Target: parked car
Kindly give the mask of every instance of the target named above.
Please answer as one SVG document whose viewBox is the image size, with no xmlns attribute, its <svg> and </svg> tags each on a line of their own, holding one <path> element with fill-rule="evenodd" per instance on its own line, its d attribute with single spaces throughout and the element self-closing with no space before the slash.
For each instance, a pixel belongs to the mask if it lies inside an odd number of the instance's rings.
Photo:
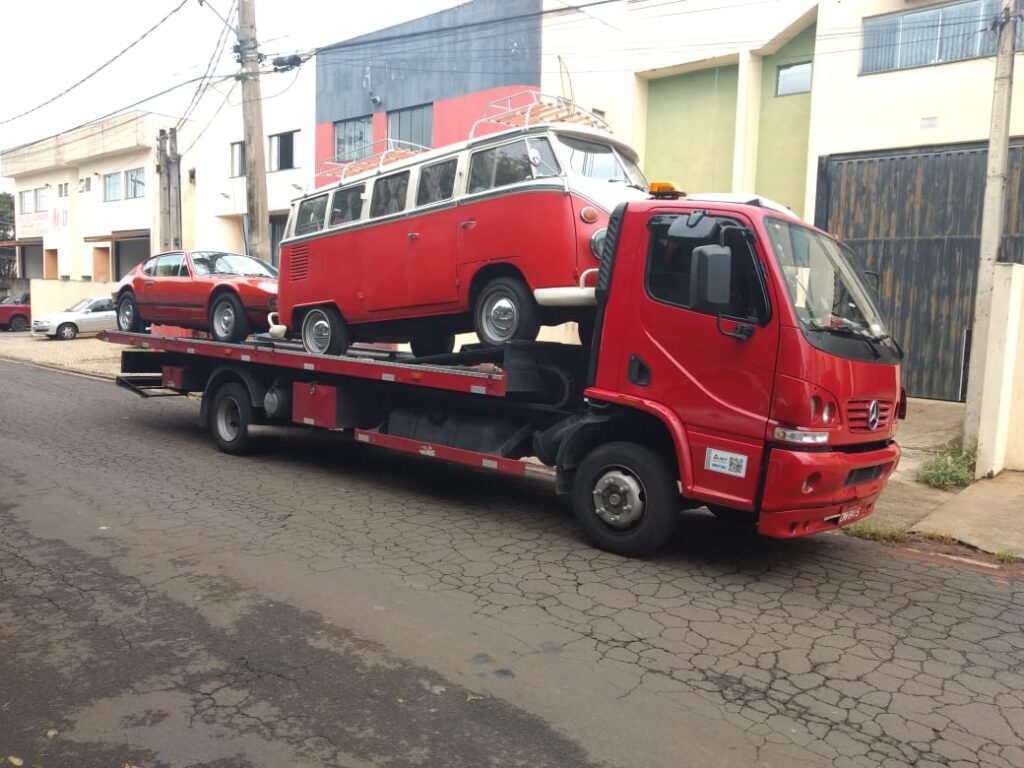
<svg viewBox="0 0 1024 768">
<path fill-rule="evenodd" d="M 472 138 L 466 142 L 419 153 L 391 148 L 343 167 L 341 181 L 294 201 L 281 248 L 280 311 L 271 334 L 299 336 L 307 352 L 341 354 L 353 340 L 410 342 L 415 355 L 450 353 L 456 333 L 473 330 L 488 345 L 536 338 L 540 326 L 576 320 L 585 339 L 594 319 L 594 291 L 609 214 L 618 203 L 647 197 L 647 183 L 637 165 L 637 153 L 608 132 L 597 117 L 558 102 L 552 107 L 538 100 L 487 120 L 506 130 Z"/>
<path fill-rule="evenodd" d="M 0 330 L 24 331 L 28 328 L 31 318 L 30 293 L 19 293 L 6 297 L 0 301 Z"/>
<path fill-rule="evenodd" d="M 276 311 L 277 291 L 277 270 L 270 264 L 246 255 L 220 251 L 181 251 L 156 255 L 132 269 L 118 284 L 112 295 L 117 307 L 117 328 L 122 331 L 139 332 L 152 322 L 207 331 L 218 341 L 231 343 L 243 341 L 251 332 L 268 329 L 268 312 Z"/>
<path fill-rule="evenodd" d="M 64 311 L 33 320 L 31 330 L 34 335 L 42 335 L 63 340 L 71 340 L 82 334 L 91 334 L 106 330 L 114 330 L 116 326 L 115 309 L 113 301 L 106 297 L 83 299 Z"/>
</svg>

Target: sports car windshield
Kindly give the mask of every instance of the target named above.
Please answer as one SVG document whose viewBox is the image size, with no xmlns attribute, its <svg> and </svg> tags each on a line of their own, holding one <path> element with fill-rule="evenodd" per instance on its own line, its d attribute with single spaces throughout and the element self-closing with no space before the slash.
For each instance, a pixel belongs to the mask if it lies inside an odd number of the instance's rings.
<svg viewBox="0 0 1024 768">
<path fill-rule="evenodd" d="M 793 222 L 768 217 L 765 221 L 775 256 L 784 275 L 789 297 L 804 328 L 813 331 L 864 336 L 869 339 L 878 340 L 889 337 L 879 313 L 855 267 L 852 252 L 831 238 Z"/>
<path fill-rule="evenodd" d="M 272 278 L 277 278 L 277 270 L 271 265 L 261 260 L 240 254 L 221 252 L 192 252 L 192 261 L 196 275 L 221 275 Z"/>
</svg>

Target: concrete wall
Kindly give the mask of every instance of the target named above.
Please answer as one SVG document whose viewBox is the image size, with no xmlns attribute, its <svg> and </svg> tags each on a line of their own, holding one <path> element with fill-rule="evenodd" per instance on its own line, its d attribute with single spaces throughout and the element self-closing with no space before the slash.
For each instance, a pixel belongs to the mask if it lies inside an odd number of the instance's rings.
<svg viewBox="0 0 1024 768">
<path fill-rule="evenodd" d="M 778 67 L 814 61 L 816 26 L 811 25 L 774 54 L 763 58 L 759 110 L 755 191 L 789 207 L 800 217 L 803 213 L 807 176 L 807 157 L 811 103 L 811 93 L 776 96 Z"/>
<path fill-rule="evenodd" d="M 31 283 L 32 313 L 34 318 L 41 318 L 48 314 L 59 312 L 64 310 L 83 298 L 98 298 L 110 295 L 110 285 L 89 282 L 33 279 Z"/>
<path fill-rule="evenodd" d="M 651 81 L 647 92 L 648 114 L 645 154 L 646 173 L 649 179 L 675 181 L 687 192 L 730 190 L 732 185 L 734 140 L 736 125 L 738 66 L 724 66 Z"/>
<path fill-rule="evenodd" d="M 970 372 L 972 377 L 979 376 L 983 382 L 980 397 L 968 401 L 965 416 L 965 437 L 968 442 L 976 440 L 978 449 L 976 472 L 978 478 L 994 476 L 1005 469 L 1024 470 L 1024 264 L 997 264 L 993 290 L 987 354 L 983 370 Z"/>
</svg>

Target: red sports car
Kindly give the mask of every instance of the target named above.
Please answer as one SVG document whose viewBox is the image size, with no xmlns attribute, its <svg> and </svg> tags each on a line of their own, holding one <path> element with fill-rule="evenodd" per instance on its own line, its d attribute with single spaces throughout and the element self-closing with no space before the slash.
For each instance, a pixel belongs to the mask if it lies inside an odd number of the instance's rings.
<svg viewBox="0 0 1024 768">
<path fill-rule="evenodd" d="M 156 255 L 138 265 L 122 278 L 112 295 L 116 304 L 118 329 L 137 333 L 152 322 L 209 331 L 216 340 L 233 343 L 244 340 L 251 332 L 268 329 L 267 315 L 277 306 L 277 271 L 272 265 L 246 255 L 217 251 L 182 251 Z"/>
</svg>

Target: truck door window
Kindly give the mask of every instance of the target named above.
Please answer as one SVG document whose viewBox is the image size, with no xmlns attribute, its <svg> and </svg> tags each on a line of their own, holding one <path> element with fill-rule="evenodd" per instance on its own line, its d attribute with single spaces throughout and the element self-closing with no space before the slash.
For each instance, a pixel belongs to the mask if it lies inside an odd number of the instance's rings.
<svg viewBox="0 0 1024 768">
<path fill-rule="evenodd" d="M 689 309 L 691 259 L 693 250 L 700 246 L 719 243 L 718 234 L 711 239 L 670 238 L 667 232 L 675 216 L 657 216 L 651 221 L 646 280 L 647 291 L 653 300 Z M 723 220 L 725 227 L 724 244 L 732 250 L 731 269 L 731 296 L 728 304 L 699 309 L 695 311 L 757 321 L 768 317 L 768 307 L 762 282 L 752 249 L 742 231 L 731 221 Z"/>
<path fill-rule="evenodd" d="M 333 194 L 330 220 L 329 225 L 332 227 L 358 220 L 362 217 L 363 201 L 363 196 L 365 192 L 365 184 L 360 184 L 356 186 L 338 190 Z"/>
<path fill-rule="evenodd" d="M 294 235 L 302 235 L 316 232 L 323 229 L 327 203 L 327 195 L 323 194 L 301 201 L 298 207 Z"/>
<path fill-rule="evenodd" d="M 379 177 L 374 184 L 370 210 L 371 218 L 402 212 L 406 206 L 407 195 L 410 172 L 405 171 L 388 176 Z"/>
<path fill-rule="evenodd" d="M 424 167 L 420 171 L 416 202 L 417 207 L 450 199 L 453 195 L 457 164 L 457 157 L 436 164 Z"/>
<path fill-rule="evenodd" d="M 542 138 L 532 138 L 528 140 L 522 140 L 480 151 L 474 154 L 471 161 L 469 192 L 471 194 L 539 178 L 556 175 L 561 171 L 548 141 Z"/>
</svg>

